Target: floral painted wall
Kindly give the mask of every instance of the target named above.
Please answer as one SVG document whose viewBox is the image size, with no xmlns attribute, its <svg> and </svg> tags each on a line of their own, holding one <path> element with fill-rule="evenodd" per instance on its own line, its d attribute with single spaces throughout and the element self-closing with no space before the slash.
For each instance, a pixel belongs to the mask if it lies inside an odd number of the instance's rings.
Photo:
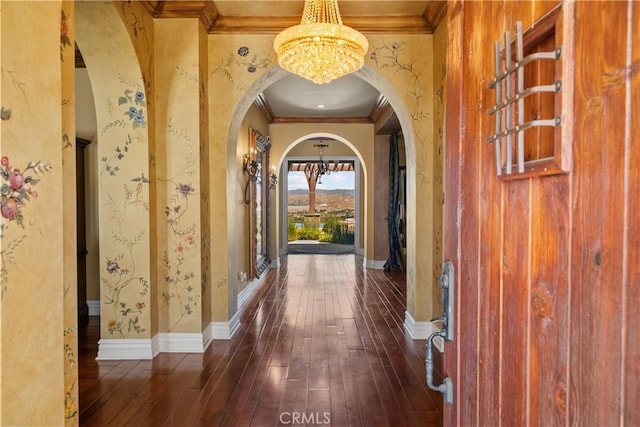
<svg viewBox="0 0 640 427">
<path fill-rule="evenodd" d="M 0 399 L 3 403 L 0 419 L 1 425 L 65 425 L 65 373 L 69 367 L 63 354 L 65 346 L 64 328 L 67 321 L 64 314 L 63 197 L 65 193 L 62 156 L 64 111 L 61 82 L 61 50 L 64 43 L 61 37 L 61 15 L 63 9 L 59 1 L 44 2 L 2 2 L 0 20 L 2 29 L 1 52 L 2 91 L 0 116 L 1 123 L 0 246 L 1 265 L 0 282 L 1 327 L 0 368 L 2 385 Z"/>
<path fill-rule="evenodd" d="M 210 217 L 210 190 L 209 167 L 210 163 L 209 154 L 209 106 L 208 102 L 209 84 L 208 40 L 208 34 L 201 25 L 198 33 L 199 47 L 198 51 L 199 81 L 199 144 L 200 162 L 201 208 L 200 213 L 201 245 L 201 316 L 203 326 L 210 324 L 212 319 L 211 288 L 211 240 Z"/>
<path fill-rule="evenodd" d="M 156 172 L 152 154 L 155 149 L 154 78 L 154 55 L 153 50 L 154 42 L 153 19 L 144 9 L 142 2 L 120 1 L 113 1 L 113 6 L 119 15 L 124 26 L 124 30 L 129 33 L 129 39 L 136 54 L 146 97 L 147 126 L 149 161 L 149 202 L 153 207 L 156 203 Z M 159 272 L 155 262 L 158 257 L 157 232 L 159 219 L 155 214 L 154 209 L 150 208 L 148 217 L 150 232 L 150 261 L 151 265 L 150 278 L 150 283 L 157 283 L 159 278 Z M 149 296 L 150 335 L 155 335 L 158 331 L 158 309 L 159 299 L 158 292 L 152 291 Z M 114 62 L 119 59 L 113 58 Z"/>
<path fill-rule="evenodd" d="M 112 120 L 102 127 L 101 132 L 104 141 L 113 144 L 101 144 L 100 159 L 102 166 L 100 173 L 101 214 L 106 215 L 107 221 L 101 224 L 101 251 L 104 268 L 101 275 L 102 319 L 106 320 L 107 333 L 115 337 L 148 336 L 149 320 L 142 316 L 148 307 L 149 293 L 149 263 L 143 261 L 149 258 L 149 226 L 142 218 L 148 218 L 149 206 L 148 187 L 149 181 L 146 164 L 146 103 L 141 81 L 132 79 L 127 75 L 119 75 L 120 93 L 114 92 L 105 112 Z"/>
<path fill-rule="evenodd" d="M 76 107 L 75 98 L 75 54 L 72 42 L 75 38 L 74 17 L 74 2 L 66 0 L 61 3 L 60 34 L 60 48 L 62 99 L 62 125 L 61 144 L 63 167 L 63 216 L 64 292 L 64 327 L 63 331 L 64 341 L 63 356 L 64 360 L 65 400 L 64 416 L 66 426 L 77 425 L 79 421 L 78 408 L 77 323 L 77 250 L 76 213 L 76 122 L 75 111 Z"/>
<path fill-rule="evenodd" d="M 432 317 L 433 286 L 438 285 L 431 280 L 434 275 L 433 253 L 435 245 L 433 220 L 436 192 L 435 152 L 434 133 L 434 125 L 433 42 L 433 35 L 398 35 L 394 37 L 386 35 L 369 35 L 369 51 L 366 63 L 378 72 L 391 83 L 403 101 L 411 120 L 414 144 L 407 144 L 407 196 L 408 200 L 407 223 L 408 230 L 420 230 L 420 233 L 408 233 L 407 248 L 407 311 L 418 321 L 427 321 Z M 410 135 L 404 135 L 405 142 L 409 140 Z"/>
<path fill-rule="evenodd" d="M 158 268 L 158 293 L 160 297 L 158 313 L 160 332 L 202 332 L 201 299 L 201 236 L 200 211 L 199 88 L 200 79 L 199 70 L 198 21 L 194 19 L 170 19 L 155 22 L 154 57 L 159 59 L 155 65 L 155 78 L 164 84 L 158 86 L 155 91 L 156 111 L 156 136 L 153 163 L 156 169 L 157 195 L 156 199 Z"/>
<path fill-rule="evenodd" d="M 135 52 L 121 20 L 111 4 L 90 2 L 76 4 L 77 42 L 82 52 L 93 86 L 98 128 L 98 183 L 100 216 L 101 298 L 101 339 L 151 338 L 152 329 L 150 302 L 150 222 L 148 140 L 148 100 Z M 118 52 L 117 60 L 109 52 Z"/>
<path fill-rule="evenodd" d="M 236 113 L 235 108 L 247 90 L 257 78 L 276 63 L 275 54 L 272 47 L 273 36 L 245 35 L 211 35 L 209 39 L 209 105 L 209 161 L 211 165 L 226 165 L 226 167 L 210 167 L 210 182 L 217 184 L 211 186 L 209 194 L 211 201 L 209 214 L 211 235 L 211 308 L 213 321 L 226 321 L 236 312 L 237 298 L 237 289 L 229 286 L 229 275 L 236 275 L 238 271 L 229 271 L 229 254 L 239 252 L 246 242 L 236 239 L 228 231 L 234 228 L 233 223 L 237 217 L 243 217 L 244 204 L 227 204 L 227 200 L 237 200 L 243 189 L 239 187 L 237 180 L 241 159 L 237 158 L 235 149 L 232 153 L 227 152 L 229 125 L 236 114 L 240 114 L 242 119 L 246 111 Z"/>
</svg>

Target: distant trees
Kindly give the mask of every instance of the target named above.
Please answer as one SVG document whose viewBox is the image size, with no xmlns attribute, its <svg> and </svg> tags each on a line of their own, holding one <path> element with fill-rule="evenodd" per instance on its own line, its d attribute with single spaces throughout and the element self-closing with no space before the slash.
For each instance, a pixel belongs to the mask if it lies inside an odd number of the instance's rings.
<svg viewBox="0 0 640 427">
<path fill-rule="evenodd" d="M 349 222 L 343 217 L 338 217 L 332 213 L 318 216 L 290 215 L 288 218 L 288 241 L 301 240 L 317 240 L 334 243 L 345 244 L 354 244 L 354 232 Z"/>
</svg>

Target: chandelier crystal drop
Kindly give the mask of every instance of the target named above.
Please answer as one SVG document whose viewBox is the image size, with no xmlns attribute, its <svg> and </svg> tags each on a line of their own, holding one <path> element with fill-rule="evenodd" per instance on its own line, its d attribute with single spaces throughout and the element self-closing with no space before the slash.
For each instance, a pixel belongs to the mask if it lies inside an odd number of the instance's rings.
<svg viewBox="0 0 640 427">
<path fill-rule="evenodd" d="M 364 64 L 364 57 L 368 49 L 368 41 L 361 33 L 350 27 L 343 25 L 336 0 L 305 0 L 304 10 L 300 24 L 288 28 L 277 35 L 274 41 L 274 48 L 277 54 L 279 65 L 284 69 L 320 85 L 359 70 Z"/>
</svg>

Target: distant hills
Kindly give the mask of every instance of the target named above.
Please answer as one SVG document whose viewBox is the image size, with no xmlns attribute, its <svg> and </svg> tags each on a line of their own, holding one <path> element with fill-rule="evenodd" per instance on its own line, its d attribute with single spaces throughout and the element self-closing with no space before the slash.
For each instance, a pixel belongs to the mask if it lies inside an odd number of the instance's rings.
<svg viewBox="0 0 640 427">
<path fill-rule="evenodd" d="M 327 212 L 352 212 L 355 208 L 355 189 L 320 189 L 316 188 L 316 213 Z M 288 213 L 305 213 L 308 209 L 309 198 L 307 189 L 297 189 L 288 191 Z"/>
<path fill-rule="evenodd" d="M 316 197 L 321 194 L 326 195 L 339 195 L 349 197 L 355 197 L 355 189 L 322 189 L 316 188 L 315 193 L 316 191 Z M 289 190 L 288 193 L 290 196 L 305 195 L 309 194 L 307 189 L 295 189 L 293 190 Z"/>
</svg>

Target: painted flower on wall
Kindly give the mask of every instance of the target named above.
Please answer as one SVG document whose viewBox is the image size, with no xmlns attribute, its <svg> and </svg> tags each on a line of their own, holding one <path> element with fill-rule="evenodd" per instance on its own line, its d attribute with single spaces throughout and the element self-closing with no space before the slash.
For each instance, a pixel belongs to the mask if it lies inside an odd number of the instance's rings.
<svg viewBox="0 0 640 427">
<path fill-rule="evenodd" d="M 192 184 L 178 184 L 177 188 L 176 189 L 182 196 L 186 197 L 192 194 L 195 190 L 191 185 Z"/>
<path fill-rule="evenodd" d="M 172 252 L 165 250 L 163 254 L 163 262 L 166 273 L 165 282 L 167 286 L 166 291 L 161 294 L 167 306 L 171 305 L 174 299 L 178 308 L 178 316 L 170 327 L 171 332 L 185 317 L 193 314 L 198 302 L 194 294 L 197 277 L 192 264 L 192 257 L 188 254 L 197 247 L 196 242 L 196 223 L 190 223 L 184 224 L 186 214 L 189 207 L 189 196 L 195 193 L 195 188 L 190 184 L 177 183 L 175 188 L 175 192 L 169 199 L 169 205 L 165 207 L 166 222 L 169 228 L 168 236 L 175 246 Z"/>
<path fill-rule="evenodd" d="M 0 188 L 0 212 L 2 219 L 0 226 L 0 239 L 4 239 L 6 230 L 9 223 L 14 222 L 24 228 L 24 215 L 22 210 L 30 201 L 39 195 L 33 187 L 40 181 L 30 174 L 39 175 L 49 171 L 53 168 L 39 161 L 31 161 L 23 168 L 16 168 L 12 166 L 8 156 L 2 156 L 0 160 L 0 174 L 2 181 Z M 2 243 L 0 254 L 1 261 L 0 274 L 2 285 L 0 295 L 3 297 L 7 289 L 7 281 L 8 271 L 7 266 L 15 264 L 16 249 L 27 236 L 22 236 Z"/>
<path fill-rule="evenodd" d="M 2 156 L 0 163 L 0 171 L 3 181 L 0 191 L 0 209 L 2 216 L 5 220 L 11 221 L 15 220 L 17 224 L 23 225 L 23 214 L 21 209 L 32 199 L 38 196 L 37 191 L 33 188 L 40 180 L 35 178 L 28 173 L 32 172 L 37 175 L 50 171 L 52 167 L 39 161 L 33 162 L 29 162 L 26 167 L 22 169 L 11 167 L 8 156 Z"/>
<path fill-rule="evenodd" d="M 250 48 L 246 46 L 240 46 L 236 52 L 229 55 L 226 61 L 222 60 L 221 64 L 211 72 L 212 74 L 221 73 L 235 86 L 237 90 L 242 91 L 246 90 L 245 86 L 236 81 L 233 74 L 236 73 L 236 69 L 243 69 L 250 73 L 254 73 L 260 69 L 266 69 L 272 62 L 272 54 L 268 55 L 269 54 L 260 55 L 255 53 L 251 54 Z"/>
<path fill-rule="evenodd" d="M 413 87 L 407 89 L 409 93 L 414 99 L 414 105 L 411 112 L 412 119 L 417 121 L 426 118 L 429 114 L 424 110 L 423 103 L 424 94 L 422 92 L 420 74 L 414 65 L 415 60 L 411 61 L 404 60 L 401 55 L 404 49 L 402 43 L 395 41 L 390 44 L 385 41 L 382 46 L 374 47 L 371 52 L 369 58 L 375 63 L 378 68 L 391 70 L 394 74 L 399 73 L 408 73 L 413 83 Z"/>
<path fill-rule="evenodd" d="M 78 414 L 78 407 L 75 401 L 74 385 L 69 386 L 65 387 L 65 406 L 64 413 L 65 419 L 70 419 L 74 417 Z"/>
<path fill-rule="evenodd" d="M 117 272 L 120 268 L 117 262 L 109 260 L 107 260 L 107 264 L 106 267 L 107 271 L 109 274 L 113 274 Z"/>
<path fill-rule="evenodd" d="M 131 286 L 139 287 L 139 293 L 140 297 L 144 297 L 149 290 L 149 284 L 146 279 L 132 275 L 129 269 L 125 268 L 121 265 L 124 261 L 123 253 L 114 259 L 107 258 L 105 261 L 105 268 L 108 274 L 108 278 L 101 278 L 106 287 L 106 297 L 104 301 L 106 305 L 113 305 L 114 310 L 113 317 L 107 321 L 107 329 L 111 335 L 117 334 L 123 339 L 126 333 L 134 332 L 141 335 L 145 330 L 140 324 L 140 319 L 138 315 L 142 313 L 146 305 L 144 301 L 137 301 L 132 304 L 122 300 L 121 293 L 127 288 Z"/>
<path fill-rule="evenodd" d="M 60 41 L 60 57 L 61 61 L 64 61 L 63 53 L 66 46 L 71 46 L 71 42 L 68 34 L 69 30 L 67 21 L 67 17 L 64 11 L 61 11 L 61 18 Z"/>
<path fill-rule="evenodd" d="M 146 128 L 145 109 L 146 105 L 145 94 L 134 83 L 130 82 L 126 76 L 120 76 L 120 80 L 127 86 L 122 95 L 117 98 L 118 107 L 125 106 L 123 113 L 126 119 L 119 118 L 109 123 L 102 128 L 102 134 L 113 128 L 124 128 L 131 124 L 131 129 L 142 128 Z M 131 134 L 127 134 L 125 141 L 121 144 L 115 145 L 114 154 L 110 156 L 102 156 L 101 160 L 104 166 L 100 173 L 107 173 L 111 176 L 115 176 L 120 170 L 118 163 L 124 159 L 126 155 L 131 150 L 134 139 L 139 140 L 136 136 L 132 138 Z"/>
<path fill-rule="evenodd" d="M 146 104 L 145 95 L 139 88 L 133 89 L 131 87 L 127 87 L 123 92 L 123 94 L 118 97 L 117 101 L 118 107 L 124 106 L 123 114 L 126 119 L 117 119 L 109 123 L 103 127 L 101 133 L 103 134 L 112 128 L 120 127 L 123 128 L 130 124 L 133 129 L 140 128 L 146 128 L 145 110 Z"/>
<path fill-rule="evenodd" d="M 64 348 L 64 352 L 66 356 L 65 377 L 71 376 L 75 378 L 78 373 L 74 373 L 76 364 L 75 353 L 71 344 L 72 342 L 76 342 L 77 338 L 74 333 L 77 331 L 77 327 L 73 325 L 64 329 L 63 333 L 65 341 Z M 75 379 L 69 381 L 65 387 L 65 407 L 64 411 L 65 419 L 70 419 L 74 417 L 78 414 L 77 396 L 76 383 Z"/>
<path fill-rule="evenodd" d="M 132 124 L 134 129 L 138 127 L 146 127 L 146 123 L 144 117 L 144 107 L 146 106 L 144 93 L 138 90 L 134 91 L 130 89 L 126 89 L 124 92 L 124 96 L 118 97 L 118 105 L 128 105 L 129 107 L 125 114 L 128 117 Z"/>
</svg>

